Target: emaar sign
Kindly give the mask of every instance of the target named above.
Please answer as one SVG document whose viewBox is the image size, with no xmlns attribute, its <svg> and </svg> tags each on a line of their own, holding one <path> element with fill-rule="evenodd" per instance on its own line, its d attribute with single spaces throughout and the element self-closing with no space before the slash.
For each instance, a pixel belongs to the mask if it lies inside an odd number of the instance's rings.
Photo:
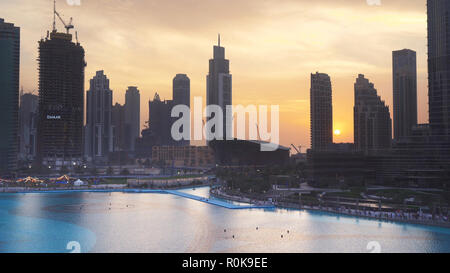
<svg viewBox="0 0 450 273">
<path fill-rule="evenodd" d="M 61 118 L 61 116 L 59 115 L 47 115 L 47 120 L 60 120 Z"/>
</svg>

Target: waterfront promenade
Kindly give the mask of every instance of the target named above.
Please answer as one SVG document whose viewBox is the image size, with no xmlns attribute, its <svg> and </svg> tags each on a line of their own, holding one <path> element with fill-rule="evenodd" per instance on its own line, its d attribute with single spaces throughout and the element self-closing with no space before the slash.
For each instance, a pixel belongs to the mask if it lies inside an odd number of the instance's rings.
<svg viewBox="0 0 450 273">
<path fill-rule="evenodd" d="M 405 223 L 421 225 L 435 226 L 447 228 L 450 228 L 450 218 L 444 215 L 433 215 L 428 213 L 416 212 L 417 213 L 399 211 L 395 212 L 391 212 L 376 210 L 372 210 L 368 209 L 364 210 L 358 209 L 352 209 L 344 207 L 340 207 L 310 206 L 287 202 L 277 201 L 279 202 L 274 202 L 274 206 L 281 208 L 287 209 L 304 210 L 325 212 L 339 215 L 343 215 L 361 218 L 372 219 L 381 221 Z M 253 203 L 261 201 L 252 200 L 246 197 L 231 196 L 217 189 L 210 192 L 214 197 L 240 202 L 246 202 Z"/>
<path fill-rule="evenodd" d="M 360 218 L 373 219 L 381 221 L 405 223 L 421 225 L 436 226 L 441 227 L 450 228 L 450 222 L 447 216 L 437 216 L 433 219 L 432 214 L 424 213 L 388 212 L 372 210 L 361 210 L 351 209 L 343 207 L 339 208 L 326 207 L 314 206 L 301 206 L 297 204 L 290 203 L 278 202 L 275 206 L 283 208 L 305 210 L 326 212 L 339 215 L 343 215 L 355 217 Z"/>
</svg>

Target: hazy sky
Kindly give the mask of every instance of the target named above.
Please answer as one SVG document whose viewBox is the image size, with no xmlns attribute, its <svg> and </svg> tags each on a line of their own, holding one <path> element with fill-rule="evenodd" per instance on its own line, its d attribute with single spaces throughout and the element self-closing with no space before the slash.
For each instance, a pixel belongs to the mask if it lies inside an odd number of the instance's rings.
<svg viewBox="0 0 450 273">
<path fill-rule="evenodd" d="M 390 107 L 392 115 L 392 50 L 407 48 L 417 51 L 418 61 L 418 90 L 419 122 L 427 122 L 426 11 L 426 0 L 381 0 L 381 6 L 369 6 L 366 0 L 127 0 L 81 0 L 81 6 L 69 6 L 65 0 L 57 0 L 57 8 L 65 19 L 74 18 L 73 24 L 78 32 L 80 42 L 86 51 L 86 86 L 97 70 L 105 70 L 114 92 L 114 102 L 123 103 L 126 86 L 138 86 L 141 92 L 141 121 L 148 120 L 148 101 L 156 91 L 164 98 L 172 99 L 172 80 L 176 73 L 187 73 L 191 80 L 191 96 L 206 96 L 206 76 L 208 72 L 208 61 L 212 56 L 212 46 L 217 43 L 217 33 L 221 32 L 222 40 L 233 76 L 233 104 L 280 104 L 281 144 L 286 145 L 292 143 L 306 147 L 310 145 L 309 104 L 310 73 L 321 72 L 331 75 L 333 88 L 334 128 L 342 130 L 342 135 L 335 138 L 335 142 L 353 142 L 353 84 L 358 74 L 362 73 L 373 82 L 382 98 Z M 0 17 L 21 27 L 21 84 L 26 91 L 37 90 L 37 42 L 51 29 L 53 0 L 0 0 Z M 63 26 L 57 21 L 58 30 L 63 31 Z"/>
</svg>

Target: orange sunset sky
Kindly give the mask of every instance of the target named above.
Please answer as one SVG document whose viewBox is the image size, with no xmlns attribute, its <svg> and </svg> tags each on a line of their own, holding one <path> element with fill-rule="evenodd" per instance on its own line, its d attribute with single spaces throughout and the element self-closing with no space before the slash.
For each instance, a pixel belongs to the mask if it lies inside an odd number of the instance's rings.
<svg viewBox="0 0 450 273">
<path fill-rule="evenodd" d="M 335 142 L 353 142 L 353 84 L 358 74 L 362 73 L 373 82 L 383 100 L 389 105 L 392 114 L 392 51 L 407 48 L 416 50 L 418 61 L 418 102 L 419 123 L 428 122 L 426 47 L 426 0 L 381 0 L 380 6 L 369 6 L 365 0 L 138 0 L 81 0 L 81 6 L 69 6 L 65 0 L 57 0 L 57 9 L 67 21 L 72 17 L 80 42 L 86 51 L 86 86 L 97 70 L 104 70 L 109 79 L 114 95 L 113 102 L 123 103 L 126 86 L 138 86 L 141 92 L 141 119 L 143 126 L 148 117 L 148 101 L 157 91 L 163 99 L 172 99 L 172 80 L 176 73 L 185 73 L 191 78 L 191 100 L 195 96 L 206 97 L 206 76 L 208 72 L 208 61 L 212 56 L 212 48 L 217 42 L 217 33 L 221 34 L 233 79 L 233 104 L 280 104 L 280 141 L 282 145 L 294 144 L 309 148 L 309 101 L 310 73 L 321 72 L 330 74 L 333 87 L 334 128 L 341 130 L 342 134 L 335 137 Z M 20 83 L 26 91 L 38 90 L 37 52 L 38 42 L 51 28 L 53 17 L 53 0 L 0 0 L 0 17 L 21 27 L 21 70 Z M 57 22 L 57 30 L 64 31 L 62 24 Z"/>
</svg>

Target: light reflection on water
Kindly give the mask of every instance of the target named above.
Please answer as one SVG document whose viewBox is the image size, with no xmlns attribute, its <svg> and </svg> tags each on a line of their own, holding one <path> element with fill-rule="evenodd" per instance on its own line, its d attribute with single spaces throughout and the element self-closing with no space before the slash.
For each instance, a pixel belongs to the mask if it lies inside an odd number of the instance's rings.
<svg viewBox="0 0 450 273">
<path fill-rule="evenodd" d="M 380 243 L 382 252 L 450 252 L 450 230 L 442 228 L 388 223 L 323 213 L 280 209 L 270 210 L 231 210 L 168 194 L 83 193 L 47 194 L 37 193 L 35 194 L 8 194 L 0 195 L 0 252 L 68 252 L 65 245 L 71 241 L 81 242 L 82 251 L 99 252 L 367 252 L 366 247 L 369 242 L 376 241 Z M 190 189 L 182 190 L 194 195 L 209 197 L 208 187 L 194 190 Z"/>
</svg>

